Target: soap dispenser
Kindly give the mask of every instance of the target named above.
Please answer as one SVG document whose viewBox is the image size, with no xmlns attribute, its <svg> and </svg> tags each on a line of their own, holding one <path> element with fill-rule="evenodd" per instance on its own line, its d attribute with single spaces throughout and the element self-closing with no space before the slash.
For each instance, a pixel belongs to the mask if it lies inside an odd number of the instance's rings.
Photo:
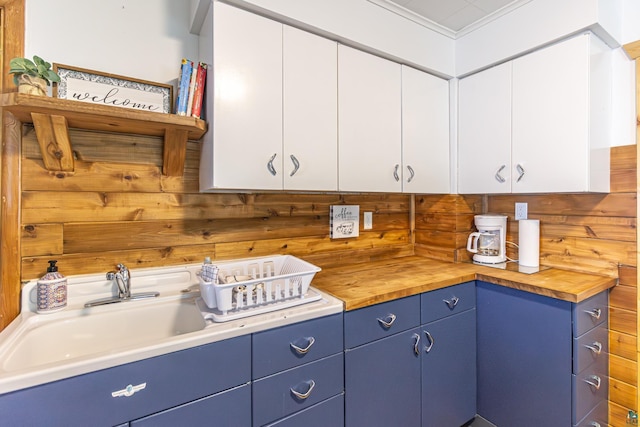
<svg viewBox="0 0 640 427">
<path fill-rule="evenodd" d="M 39 314 L 50 313 L 57 312 L 65 308 L 67 304 L 67 280 L 62 274 L 58 272 L 57 260 L 50 260 L 47 272 L 37 283 L 37 305 L 36 309 Z"/>
</svg>

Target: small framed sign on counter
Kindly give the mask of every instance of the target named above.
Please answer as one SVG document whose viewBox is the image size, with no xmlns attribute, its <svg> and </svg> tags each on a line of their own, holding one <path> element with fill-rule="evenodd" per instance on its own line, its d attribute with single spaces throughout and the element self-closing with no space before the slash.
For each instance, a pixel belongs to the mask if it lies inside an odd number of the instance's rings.
<svg viewBox="0 0 640 427">
<path fill-rule="evenodd" d="M 171 113 L 172 105 L 173 86 L 171 85 L 142 80 L 80 68 L 59 64 L 53 64 L 53 69 L 60 75 L 60 82 L 53 86 L 53 96 L 62 99 L 75 100 L 92 104 L 113 106 L 151 112 Z"/>
<path fill-rule="evenodd" d="M 342 238 L 359 237 L 359 205 L 330 205 L 330 238 Z"/>
</svg>

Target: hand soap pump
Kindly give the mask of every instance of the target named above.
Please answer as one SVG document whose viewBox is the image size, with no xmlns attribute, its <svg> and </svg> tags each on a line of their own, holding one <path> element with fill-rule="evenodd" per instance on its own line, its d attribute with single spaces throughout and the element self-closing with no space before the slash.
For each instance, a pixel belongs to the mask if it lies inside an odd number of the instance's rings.
<svg viewBox="0 0 640 427">
<path fill-rule="evenodd" d="M 67 304 L 67 280 L 62 274 L 58 272 L 57 261 L 51 260 L 47 269 L 47 273 L 37 282 L 37 296 L 36 300 L 37 304 L 37 313 L 43 314 L 56 312 L 65 308 Z"/>
</svg>

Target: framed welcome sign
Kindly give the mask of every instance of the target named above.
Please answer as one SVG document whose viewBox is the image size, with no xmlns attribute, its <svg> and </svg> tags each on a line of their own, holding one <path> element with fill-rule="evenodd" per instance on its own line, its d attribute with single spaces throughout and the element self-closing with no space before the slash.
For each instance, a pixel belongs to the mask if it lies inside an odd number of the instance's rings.
<svg viewBox="0 0 640 427">
<path fill-rule="evenodd" d="M 141 80 L 137 79 L 54 63 L 52 68 L 60 75 L 60 82 L 53 86 L 53 96 L 62 99 L 74 100 L 99 105 L 104 105 L 152 112 L 171 113 L 173 86 L 171 85 Z"/>
</svg>

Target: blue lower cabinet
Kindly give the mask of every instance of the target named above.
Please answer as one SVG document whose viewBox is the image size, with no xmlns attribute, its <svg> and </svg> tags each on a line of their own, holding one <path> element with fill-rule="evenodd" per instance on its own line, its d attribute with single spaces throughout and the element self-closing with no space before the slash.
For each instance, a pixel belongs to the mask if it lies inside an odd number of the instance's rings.
<svg viewBox="0 0 640 427">
<path fill-rule="evenodd" d="M 476 309 L 471 309 L 421 326 L 423 343 L 421 347 L 422 355 L 422 427 L 459 427 L 476 416 Z"/>
<path fill-rule="evenodd" d="M 208 425 L 219 427 L 249 427 L 251 423 L 251 415 L 248 409 L 251 396 L 250 383 L 212 395 L 138 420 L 132 421 L 130 427 L 166 427 Z"/>
<path fill-rule="evenodd" d="M 419 328 L 403 332 L 351 349 L 345 350 L 345 427 L 387 427 L 392 426 L 419 427 L 421 422 L 420 377 L 421 379 Z"/>
<path fill-rule="evenodd" d="M 268 424 L 267 427 L 277 426 L 278 427 L 339 427 L 344 426 L 344 392 L 338 395 L 309 407 L 273 423 Z"/>
</svg>

